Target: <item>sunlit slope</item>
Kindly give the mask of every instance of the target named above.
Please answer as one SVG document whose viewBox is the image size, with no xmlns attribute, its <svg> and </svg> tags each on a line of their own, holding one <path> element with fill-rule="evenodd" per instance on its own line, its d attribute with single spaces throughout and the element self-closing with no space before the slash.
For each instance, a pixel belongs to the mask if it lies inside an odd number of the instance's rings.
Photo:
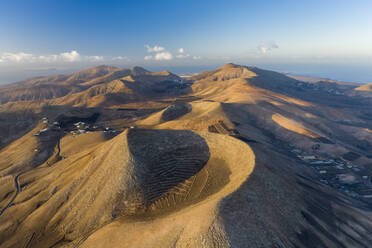
<svg viewBox="0 0 372 248">
<path fill-rule="evenodd" d="M 368 118 L 366 114 L 358 114 L 346 108 L 336 108 L 319 101 L 319 97 L 325 99 L 330 96 L 320 92 L 300 88 L 301 82 L 282 74 L 253 67 L 249 67 L 231 64 L 227 64 L 214 71 L 205 72 L 192 77 L 194 81 L 190 95 L 200 99 L 207 107 L 208 101 L 221 106 L 220 114 L 212 114 L 216 118 L 208 117 L 212 120 L 219 119 L 231 129 L 236 129 L 243 137 L 265 143 L 269 145 L 279 140 L 315 154 L 325 152 L 337 157 L 348 152 L 346 148 L 351 144 L 364 148 L 366 143 L 366 131 L 362 128 L 369 125 L 364 121 Z M 157 127 L 172 128 L 177 121 L 157 125 Z M 193 118 L 186 119 L 192 112 L 178 118 L 184 122 L 192 122 Z M 294 97 L 294 93 L 301 95 L 308 93 L 306 101 L 299 98 Z M 340 96 L 338 105 L 343 101 L 347 101 L 351 99 Z M 348 123 L 355 123 L 363 127 L 350 127 Z M 314 152 L 312 146 L 322 148 Z M 362 163 L 370 161 L 365 157 Z M 362 120 L 356 116 L 364 116 Z"/>
<path fill-rule="evenodd" d="M 255 104 L 261 101 L 265 101 L 272 104 L 277 105 L 285 103 L 295 104 L 301 106 L 311 106 L 310 103 L 265 89 L 268 84 L 263 78 L 268 72 L 266 71 L 261 71 L 255 72 L 256 68 L 252 67 L 253 68 L 231 64 L 227 64 L 214 71 L 199 74 L 191 78 L 195 81 L 192 87 L 193 95 L 205 99 L 228 103 L 236 102 L 250 104 Z M 269 85 L 275 85 L 275 80 L 271 80 Z M 263 83 L 260 85 L 261 79 Z"/>
<path fill-rule="evenodd" d="M 163 129 L 180 129 L 203 130 L 208 130 L 208 127 L 222 121 L 230 128 L 234 126 L 232 124 L 223 110 L 220 103 L 216 102 L 204 101 L 196 101 L 189 104 L 179 103 L 174 104 L 163 110 L 150 116 L 147 118 L 136 123 L 139 126 Z"/>
<path fill-rule="evenodd" d="M 100 66 L 84 70 L 68 75 L 60 75 L 47 77 L 43 77 L 26 80 L 4 86 L 5 87 L 0 88 L 0 103 L 23 101 L 42 101 L 62 97 L 71 93 L 78 92 L 86 87 L 79 84 L 112 73 L 115 71 L 119 70 L 119 68 L 107 66 Z"/>
<path fill-rule="evenodd" d="M 117 242 L 115 247 L 129 247 L 119 245 L 116 234 L 110 236 L 92 233 L 105 225 L 114 221 L 114 227 L 123 221 L 125 226 L 135 233 L 139 230 L 136 223 L 142 223 L 157 216 L 175 215 L 181 221 L 184 212 L 195 211 L 187 215 L 195 215 L 195 221 L 204 215 L 203 213 L 210 212 L 203 222 L 203 232 L 208 233 L 209 227 L 214 225 L 212 221 L 215 217 L 213 211 L 218 201 L 238 188 L 241 183 L 247 179 L 254 167 L 254 156 L 250 148 L 244 143 L 229 137 L 216 134 L 191 132 L 193 131 L 139 130 L 134 129 L 126 132 L 102 144 L 66 158 L 50 167 L 32 171 L 20 177 L 20 183 L 25 185 L 15 200 L 14 205 L 6 210 L 0 220 L 2 233 L 1 238 L 1 247 L 21 247 L 30 242 L 40 247 L 49 247 L 56 244 L 67 247 L 80 245 L 83 240 L 90 236 L 87 242 L 92 242 L 99 247 L 107 242 Z M 132 237 L 133 246 L 143 241 L 142 235 Z M 154 244 L 162 244 L 162 231 L 153 237 L 159 240 Z M 160 224 L 148 221 L 150 230 Z M 228 154 L 225 150 L 226 144 L 233 148 Z M 192 220 L 185 220 L 185 225 L 191 225 Z M 211 242 L 215 242 L 212 237 L 207 237 Z M 196 233 L 190 233 L 187 240 Z M 169 241 L 166 241 L 163 247 L 167 247 Z M 164 217 L 158 217 L 162 222 Z M 85 247 L 95 247 L 90 244 Z"/>
<path fill-rule="evenodd" d="M 276 123 L 284 128 L 296 133 L 305 135 L 311 138 L 317 138 L 320 136 L 315 133 L 309 130 L 300 123 L 297 122 L 293 120 L 287 118 L 279 114 L 275 114 L 272 116 L 272 120 Z"/>
<path fill-rule="evenodd" d="M 139 218 L 138 222 L 128 221 L 122 218 L 110 224 L 93 234 L 83 243 L 82 247 L 103 247 L 111 245 L 119 247 L 229 247 L 228 238 L 218 216 L 218 204 L 224 197 L 237 189 L 247 178 L 254 168 L 254 155 L 246 145 L 229 137 L 207 133 L 198 133 L 206 142 L 209 148 L 210 157 L 206 165 L 195 175 L 189 178 L 186 182 L 179 184 L 164 197 L 157 201 L 151 206 L 155 211 L 168 212 L 167 208 L 185 204 L 185 207 L 176 212 L 156 217 Z M 223 146 L 228 146 L 234 149 L 228 157 Z M 146 234 L 146 239 L 143 239 L 139 233 Z M 157 233 L 152 230 L 163 230 Z M 191 201 L 196 203 L 190 205 Z"/>
<path fill-rule="evenodd" d="M 264 89 L 252 84 L 251 80 L 257 77 L 263 77 L 261 73 L 267 73 L 258 70 L 259 75 L 253 72 L 257 68 L 253 68 L 231 64 L 227 64 L 214 71 L 202 73 L 192 78 L 194 82 L 191 95 L 201 99 L 187 103 L 177 102 L 162 110 L 142 120 L 136 122 L 135 124 L 141 127 L 148 127 L 162 129 L 185 129 L 218 131 L 225 134 L 232 130 L 239 130 L 244 136 L 253 137 L 259 141 L 264 141 L 269 132 L 278 137 L 283 136 L 289 139 L 302 140 L 308 143 L 312 140 L 332 131 L 323 124 L 324 120 L 318 116 L 328 116 L 334 118 L 343 114 L 327 107 L 318 107 L 317 105 Z M 259 127 L 259 132 L 251 128 L 253 124 Z M 222 131 L 214 130 L 222 125 Z M 263 134 L 260 130 L 269 130 Z M 284 133 L 282 128 L 288 131 Z M 304 125 L 309 127 L 305 129 Z"/>
<path fill-rule="evenodd" d="M 31 169 L 36 166 L 47 160 L 52 154 L 57 143 L 57 137 L 59 133 L 48 130 L 48 134 L 45 133 L 38 136 L 33 135 L 46 128 L 46 124 L 41 123 L 35 127 L 35 128 L 25 135 L 19 139 L 18 139 L 6 147 L 0 150 L 0 176 L 11 174 L 15 174 Z"/>
<path fill-rule="evenodd" d="M 35 127 L 35 128 L 25 135 L 4 148 L 0 152 L 0 215 L 7 205 L 12 203 L 12 200 L 16 193 L 15 182 L 18 177 L 24 173 L 34 170 L 38 166 L 46 166 L 47 163 L 58 160 L 57 137 L 59 133 L 47 134 L 51 136 L 42 135 L 38 136 L 34 136 L 34 134 L 45 128 L 45 124 L 41 123 Z"/>
<path fill-rule="evenodd" d="M 252 67 L 228 64 L 213 71 L 202 73 L 191 78 L 193 82 L 185 81 L 166 71 L 153 73 L 139 67 L 76 75 L 70 85 L 79 86 L 79 91 L 47 101 L 17 101 L 0 105 L 3 111 L 30 109 L 52 120 L 71 122 L 83 121 L 93 114 L 99 114 L 95 128 L 83 134 L 72 135 L 69 128 L 43 136 L 33 136 L 42 126 L 0 151 L 2 166 L 0 184 L 0 247 L 238 247 L 370 247 L 372 243 L 369 233 L 372 223 L 368 200 L 348 195 L 340 188 L 331 187 L 332 179 L 353 178 L 363 183 L 349 187 L 368 186 L 369 181 L 361 177 L 370 174 L 372 136 L 369 105 L 355 104 L 355 99 L 344 95 L 332 96 L 282 74 Z M 334 165 L 314 165 L 302 159 L 305 155 L 314 156 L 314 161 L 343 161 L 344 168 L 340 169 Z M 43 162 L 25 165 L 24 161 L 34 161 L 40 152 L 45 155 Z M 349 163 L 343 157 L 353 151 L 359 158 Z M 55 83 L 66 82 L 66 78 L 55 76 Z M 102 132 L 106 127 L 117 132 Z M 119 130 L 128 130 L 115 137 Z M 8 156 L 12 160 L 2 159 L 1 155 Z M 1 121 L 8 119 L 4 114 Z"/>
<path fill-rule="evenodd" d="M 126 69 L 104 65 L 80 71 L 67 75 L 60 75 L 48 77 L 43 77 L 26 80 L 0 87 L 0 104 L 11 104 L 21 106 L 23 102 L 28 106 L 45 105 L 43 106 L 53 105 L 94 107 L 103 105 L 105 106 L 125 104 L 129 101 L 139 100 L 156 95 L 162 95 L 179 90 L 181 78 L 167 71 L 153 72 L 148 71 L 140 67 L 134 67 Z"/>
<path fill-rule="evenodd" d="M 65 157 L 69 157 L 76 154 L 86 150 L 94 147 L 104 142 L 109 139 L 108 135 L 102 131 L 100 132 L 91 132 L 78 135 L 73 135 L 69 134 L 62 138 L 60 142 L 60 152 L 61 156 Z"/>
<path fill-rule="evenodd" d="M 354 89 L 357 91 L 362 91 L 371 92 L 372 90 L 372 83 L 368 84 L 365 84 Z"/>
<path fill-rule="evenodd" d="M 134 98 L 133 91 L 127 87 L 125 85 L 122 81 L 118 80 L 114 80 L 112 81 L 92 86 L 86 90 L 70 95 L 60 98 L 54 99 L 50 104 L 56 105 L 60 105 L 77 106 L 82 107 L 80 106 L 93 107 L 98 106 L 103 104 L 110 105 L 110 103 L 115 101 L 125 103 L 125 102 Z"/>
</svg>

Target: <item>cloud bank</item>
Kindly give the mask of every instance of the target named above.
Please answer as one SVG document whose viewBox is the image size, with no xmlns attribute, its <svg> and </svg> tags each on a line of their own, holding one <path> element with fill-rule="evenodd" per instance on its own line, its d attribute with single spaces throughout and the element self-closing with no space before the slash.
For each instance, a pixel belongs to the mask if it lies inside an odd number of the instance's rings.
<svg viewBox="0 0 372 248">
<path fill-rule="evenodd" d="M 144 60 L 155 60 L 160 61 L 167 60 L 171 60 L 173 59 L 173 55 L 164 48 L 164 47 L 156 45 L 154 47 L 148 46 L 150 45 L 145 45 L 145 49 L 146 48 L 148 53 L 156 53 L 153 55 L 146 55 L 144 58 Z"/>
<path fill-rule="evenodd" d="M 146 61 L 153 60 L 159 61 L 172 60 L 174 57 L 178 59 L 183 59 L 190 58 L 196 60 L 202 58 L 199 56 L 191 56 L 190 54 L 186 54 L 184 48 L 180 48 L 176 50 L 176 54 L 175 56 L 170 52 L 162 46 L 156 45 L 152 47 L 148 45 L 145 45 L 147 52 L 151 54 L 144 56 L 144 60 L 148 60 Z"/>
<path fill-rule="evenodd" d="M 280 47 L 274 42 L 269 42 L 271 43 L 264 44 L 260 44 L 257 48 L 260 53 L 265 54 L 275 49 L 277 49 Z"/>
<path fill-rule="evenodd" d="M 166 52 L 157 53 L 154 57 L 154 59 L 159 61 L 164 60 L 171 60 L 173 59 L 173 55 L 169 52 L 165 51 Z"/>
<path fill-rule="evenodd" d="M 113 57 L 112 60 L 117 61 L 123 60 L 127 61 L 131 61 L 130 60 L 128 57 L 124 56 L 115 56 L 117 57 Z"/>
<path fill-rule="evenodd" d="M 63 62 L 70 63 L 83 61 L 88 62 L 96 62 L 103 61 L 105 57 L 96 55 L 92 56 L 83 56 L 79 54 L 76 50 L 73 50 L 69 52 L 63 52 L 59 54 L 39 55 L 21 52 L 17 53 L 11 53 L 7 52 L 0 54 L 0 63 L 54 63 Z"/>
<path fill-rule="evenodd" d="M 157 45 L 153 46 L 155 47 L 148 46 L 150 45 L 145 45 L 145 46 L 147 50 L 147 52 L 151 53 L 154 52 L 160 52 L 165 50 L 165 48 Z"/>
</svg>

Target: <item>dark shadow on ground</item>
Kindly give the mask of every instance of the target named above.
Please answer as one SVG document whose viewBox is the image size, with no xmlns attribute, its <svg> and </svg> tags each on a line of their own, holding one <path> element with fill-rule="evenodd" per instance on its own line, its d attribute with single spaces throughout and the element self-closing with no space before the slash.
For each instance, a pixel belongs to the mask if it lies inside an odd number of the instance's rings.
<svg viewBox="0 0 372 248">
<path fill-rule="evenodd" d="M 192 105 L 188 103 L 184 103 L 180 102 L 182 103 L 177 103 L 170 105 L 172 106 L 167 107 L 165 111 L 163 112 L 161 117 L 163 121 L 169 121 L 174 120 L 192 111 Z"/>
<path fill-rule="evenodd" d="M 131 129 L 128 133 L 128 145 L 134 159 L 135 167 L 135 173 L 144 192 L 145 203 L 148 207 L 150 205 L 162 196 L 162 194 L 196 174 L 201 170 L 210 158 L 209 148 L 205 140 L 197 134 L 191 131 L 185 130 L 180 131 L 172 130 L 159 130 Z"/>
<path fill-rule="evenodd" d="M 274 151 L 269 151 L 260 144 L 251 144 L 256 157 L 255 169 L 241 187 L 223 200 L 219 208 L 219 214 L 231 247 L 284 247 L 288 248 L 303 247 L 332 247 L 336 248 L 357 247 L 366 248 L 372 246 L 372 237 L 368 234 L 372 227 L 371 206 L 355 199 L 342 195 L 333 189 L 318 183 L 316 179 L 310 176 L 307 170 L 286 156 Z"/>
</svg>

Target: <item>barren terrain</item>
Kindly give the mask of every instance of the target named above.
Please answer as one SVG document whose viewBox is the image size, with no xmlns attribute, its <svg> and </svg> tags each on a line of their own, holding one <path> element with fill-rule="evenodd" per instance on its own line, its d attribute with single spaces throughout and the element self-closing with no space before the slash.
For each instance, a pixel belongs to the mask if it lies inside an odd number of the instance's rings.
<svg viewBox="0 0 372 248">
<path fill-rule="evenodd" d="M 139 67 L 125 69 L 108 66 L 101 66 L 67 75 L 35 78 L 4 86 L 0 90 L 0 247 L 8 248 L 19 247 L 205 247 L 372 247 L 372 97 L 369 86 L 335 81 L 287 75 L 254 67 L 227 64 L 219 68 L 190 77 L 182 78 L 167 71 L 151 72 Z"/>
</svg>

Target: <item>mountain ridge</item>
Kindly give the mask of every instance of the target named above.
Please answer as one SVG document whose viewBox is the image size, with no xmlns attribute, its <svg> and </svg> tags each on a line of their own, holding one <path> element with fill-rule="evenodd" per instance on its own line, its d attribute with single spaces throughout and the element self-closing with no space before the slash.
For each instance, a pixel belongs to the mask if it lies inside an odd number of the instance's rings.
<svg viewBox="0 0 372 248">
<path fill-rule="evenodd" d="M 53 89 L 65 87 L 69 91 L 60 96 L 22 98 L 29 86 L 14 91 L 13 100 L 0 105 L 0 247 L 7 247 L 142 247 L 291 247 L 370 247 L 372 242 L 369 232 L 372 228 L 371 200 L 372 188 L 372 131 L 372 97 L 367 93 L 361 94 L 351 86 L 331 82 L 311 83 L 297 80 L 277 72 L 229 63 L 219 68 L 184 79 L 167 71 L 153 72 L 137 67 L 129 69 L 102 67 L 75 74 L 74 80 L 61 81 L 59 76 L 35 84 L 32 89 L 47 85 Z"/>
</svg>

